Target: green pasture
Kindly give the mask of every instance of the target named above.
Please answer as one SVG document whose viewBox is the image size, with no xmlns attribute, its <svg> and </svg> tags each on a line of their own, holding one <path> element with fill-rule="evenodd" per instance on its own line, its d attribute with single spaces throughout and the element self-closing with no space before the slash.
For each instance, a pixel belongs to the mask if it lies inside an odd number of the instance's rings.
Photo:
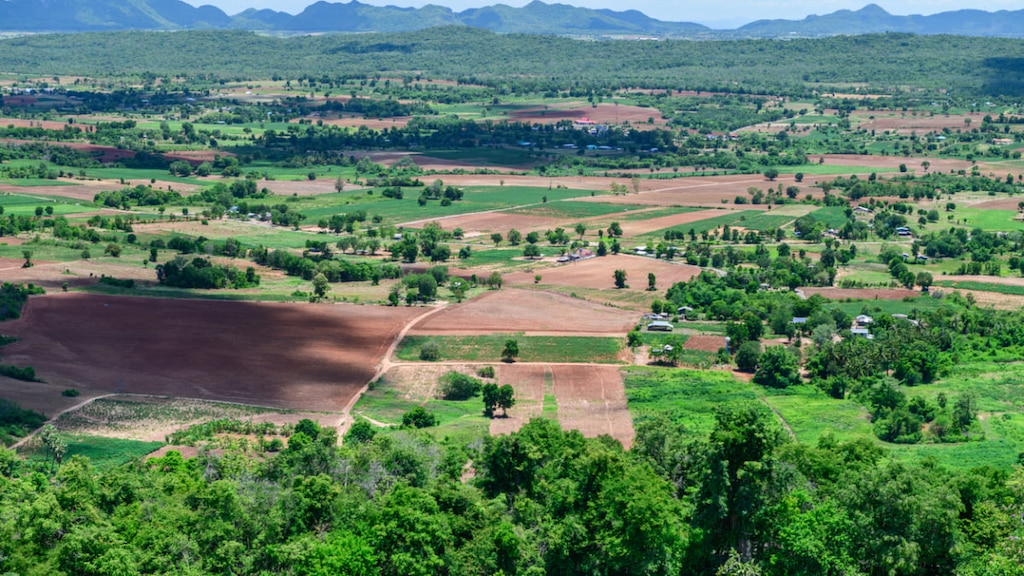
<svg viewBox="0 0 1024 576">
<path fill-rule="evenodd" d="M 73 456 L 85 456 L 89 459 L 93 467 L 100 471 L 106 471 L 142 457 L 164 446 L 164 442 L 147 442 L 87 435 L 66 435 L 67 451 L 64 457 L 65 463 Z M 28 456 L 29 461 L 46 462 L 46 455 L 40 451 L 33 451 Z"/>
<path fill-rule="evenodd" d="M 628 215 L 640 219 L 652 218 L 648 213 L 624 214 L 637 210 L 649 207 L 643 205 L 613 204 L 593 202 L 571 201 L 562 201 L 536 205 L 510 210 L 509 213 L 554 218 L 586 218 L 617 214 L 622 214 L 622 221 L 629 220 Z"/>
<path fill-rule="evenodd" d="M 839 206 L 832 206 L 820 208 L 809 214 L 816 220 L 822 223 L 829 228 L 839 228 L 844 225 L 849 220 L 845 213 L 846 208 Z"/>
<path fill-rule="evenodd" d="M 625 390 L 629 409 L 636 423 L 660 414 L 666 416 L 675 423 L 683 425 L 695 438 L 706 436 L 714 427 L 714 411 L 718 407 L 757 399 L 758 395 L 754 385 L 737 380 L 731 373 L 719 371 L 702 371 L 685 369 L 630 366 L 625 371 Z"/>
<path fill-rule="evenodd" d="M 984 277 L 979 277 L 979 281 L 954 281 L 938 279 L 934 282 L 936 286 L 947 288 L 983 291 L 1011 295 L 1024 295 L 1024 285 L 1011 285 L 988 282 L 984 282 Z"/>
<path fill-rule="evenodd" d="M 882 314 L 905 314 L 910 315 L 917 311 L 928 311 L 937 309 L 943 306 L 950 306 L 942 300 L 931 296 L 923 296 L 900 300 L 864 299 L 844 301 L 831 301 L 824 306 L 839 309 L 851 316 L 856 316 L 866 310 L 869 315 Z"/>
<path fill-rule="evenodd" d="M 422 188 L 404 188 L 404 199 L 384 198 L 379 189 L 371 195 L 363 191 L 344 192 L 318 196 L 315 200 L 301 200 L 293 207 L 307 215 L 307 223 L 336 214 L 364 210 L 370 215 L 381 215 L 389 223 L 398 223 L 433 219 L 475 212 L 498 210 L 527 205 L 538 205 L 556 201 L 585 195 L 583 191 L 566 189 L 550 189 L 537 187 L 490 186 L 466 188 L 464 198 L 446 207 L 436 200 L 432 200 L 421 206 L 417 201 Z"/>
<path fill-rule="evenodd" d="M 746 221 L 760 215 L 762 211 L 754 210 L 726 210 L 722 215 L 709 218 L 695 222 L 679 225 L 658 230 L 643 236 L 648 237 L 663 238 L 665 233 L 669 231 L 687 233 L 692 229 L 698 234 L 705 231 L 714 230 L 725 225 L 734 226 L 746 226 Z M 787 217 L 788 221 L 793 219 Z"/>
<path fill-rule="evenodd" d="M 88 202 L 83 205 L 48 196 L 36 196 L 12 194 L 0 194 L 0 205 L 3 209 L 5 215 L 24 215 L 33 216 L 37 207 L 52 207 L 54 215 L 66 215 L 95 210 Z"/>
<path fill-rule="evenodd" d="M 797 219 L 794 216 L 780 215 L 769 213 L 762 213 L 747 217 L 743 221 L 736 224 L 744 227 L 749 230 L 760 231 L 766 231 L 784 227 Z"/>
<path fill-rule="evenodd" d="M 439 347 L 439 361 L 501 362 L 501 353 L 507 340 L 516 339 L 520 353 L 517 359 L 524 362 L 543 362 L 620 363 L 618 356 L 624 343 L 620 338 L 604 337 L 557 336 L 527 336 L 516 334 L 495 334 L 474 336 L 405 336 L 396 350 L 396 357 L 403 361 L 419 361 L 422 346 L 431 341 Z"/>
<path fill-rule="evenodd" d="M 446 160 L 450 160 L 477 165 L 491 165 L 511 167 L 518 167 L 536 162 L 537 154 L 523 150 L 499 148 L 476 148 L 465 150 L 431 150 L 424 152 L 422 156 Z"/>
<path fill-rule="evenodd" d="M 1024 230 L 1024 221 L 1016 219 L 1018 212 L 1014 210 L 1000 210 L 969 208 L 958 208 L 954 213 L 959 221 L 969 228 L 979 227 L 987 231 L 1015 231 Z"/>
</svg>

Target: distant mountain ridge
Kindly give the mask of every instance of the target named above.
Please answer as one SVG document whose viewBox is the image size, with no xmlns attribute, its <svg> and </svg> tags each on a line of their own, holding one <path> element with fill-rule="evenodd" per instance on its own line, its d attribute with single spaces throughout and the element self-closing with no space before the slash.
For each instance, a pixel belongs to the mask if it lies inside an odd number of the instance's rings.
<svg viewBox="0 0 1024 576">
<path fill-rule="evenodd" d="M 1013 37 L 1024 37 L 1024 10 L 989 12 L 977 10 L 960 10 L 929 15 L 894 16 L 873 3 L 857 11 L 841 10 L 825 15 L 811 15 L 801 20 L 760 20 L 732 30 L 714 30 L 698 23 L 660 21 L 635 10 L 590 9 L 536 0 L 521 8 L 501 4 L 455 12 L 445 6 L 430 5 L 418 8 L 368 5 L 355 0 L 346 3 L 318 1 L 295 15 L 267 9 L 249 9 L 232 16 L 211 5 L 195 7 L 180 0 L 0 0 L 0 32 L 74 32 L 135 30 L 234 29 L 289 33 L 338 32 L 402 32 L 449 25 L 477 27 L 501 33 L 678 38 L 766 38 L 813 37 L 891 32 Z"/>
</svg>

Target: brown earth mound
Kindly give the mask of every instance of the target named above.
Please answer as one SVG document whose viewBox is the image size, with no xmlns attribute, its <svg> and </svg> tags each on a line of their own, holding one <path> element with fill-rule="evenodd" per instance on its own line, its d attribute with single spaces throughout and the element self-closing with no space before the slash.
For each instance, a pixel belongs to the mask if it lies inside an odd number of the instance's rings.
<svg viewBox="0 0 1024 576">
<path fill-rule="evenodd" d="M 374 374 L 375 367 L 406 322 L 419 313 L 420 309 L 340 305 L 279 304 L 117 297 L 77 294 L 32 297 L 20 319 L 5 324 L 5 332 L 21 339 L 5 349 L 5 361 L 21 366 L 32 365 L 39 376 L 53 384 L 94 391 L 152 394 L 229 401 L 293 409 L 341 410 Z"/>
</svg>

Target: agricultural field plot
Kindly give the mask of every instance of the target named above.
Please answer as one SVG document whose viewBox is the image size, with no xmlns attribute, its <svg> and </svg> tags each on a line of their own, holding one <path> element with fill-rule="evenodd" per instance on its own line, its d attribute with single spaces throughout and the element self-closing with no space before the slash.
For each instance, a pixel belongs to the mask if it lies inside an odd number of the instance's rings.
<svg viewBox="0 0 1024 576">
<path fill-rule="evenodd" d="M 709 209 L 639 220 L 620 222 L 625 237 L 633 237 L 645 235 L 654 232 L 722 216 L 732 212 L 719 209 Z"/>
<path fill-rule="evenodd" d="M 465 336 L 405 336 L 396 348 L 395 357 L 401 361 L 421 361 L 423 346 L 437 347 L 436 359 L 441 362 L 501 362 L 504 345 L 510 339 L 516 339 L 519 350 L 518 360 L 525 362 L 577 362 L 612 364 L 626 363 L 626 353 L 623 349 L 623 339 L 619 337 L 553 335 L 543 336 L 528 336 L 516 333 Z"/>
<path fill-rule="evenodd" d="M 753 384 L 736 379 L 731 372 L 681 369 L 674 370 L 646 367 L 630 367 L 624 371 L 624 384 L 629 409 L 635 423 L 663 415 L 675 423 L 684 425 L 694 438 L 702 437 L 711 432 L 714 425 L 714 412 L 716 408 L 757 400 L 758 392 Z"/>
<path fill-rule="evenodd" d="M 542 276 L 540 286 L 547 285 L 565 287 L 577 287 L 604 290 L 614 290 L 614 270 L 626 270 L 628 291 L 646 291 L 648 273 L 654 273 L 659 287 L 666 288 L 677 282 L 686 281 L 699 274 L 701 269 L 695 266 L 674 263 L 658 259 L 620 254 L 616 256 L 599 257 L 535 271 Z M 533 285 L 535 274 L 527 272 L 516 272 L 505 276 L 504 280 L 509 286 Z"/>
<path fill-rule="evenodd" d="M 75 207 L 77 212 L 96 209 L 91 206 L 81 207 L 72 202 L 91 203 L 98 193 L 107 190 L 117 190 L 121 188 L 120 184 L 98 181 L 75 181 L 61 180 L 51 181 L 47 180 L 45 185 L 22 186 L 23 182 L 18 180 L 8 180 L 7 183 L 0 183 L 0 192 L 4 193 L 4 199 L 5 213 L 12 208 L 23 206 L 31 208 L 38 205 L 44 206 L 51 205 L 57 214 L 58 207 Z M 10 202 L 14 206 L 8 207 L 6 202 Z M 69 201 L 73 204 L 65 203 Z"/>
<path fill-rule="evenodd" d="M 580 121 L 585 119 L 597 124 L 613 125 L 629 121 L 632 128 L 640 130 L 666 126 L 667 122 L 658 109 L 623 104 L 603 102 L 594 106 L 588 102 L 581 101 L 555 105 L 551 107 L 539 106 L 528 108 L 513 112 L 509 115 L 514 121 L 555 124 L 562 120 Z M 648 123 L 651 118 L 654 122 Z"/>
<path fill-rule="evenodd" d="M 547 217 L 557 219 L 583 219 L 603 216 L 622 215 L 622 219 L 645 219 L 652 210 L 650 206 L 636 205 L 610 204 L 594 202 L 584 202 L 572 200 L 561 201 L 510 210 L 508 214 L 520 214 Z M 689 211 L 689 209 L 677 209 L 681 212 Z M 652 218 L 663 214 L 651 214 Z M 630 218 L 626 218 L 624 213 L 629 213 Z"/>
<path fill-rule="evenodd" d="M 726 346 L 725 337 L 713 335 L 691 335 L 686 341 L 683 346 L 684 350 L 689 350 L 709 352 L 715 353 Z"/>
<path fill-rule="evenodd" d="M 851 112 L 850 117 L 851 123 L 864 130 L 880 132 L 893 131 L 902 135 L 908 135 L 915 132 L 920 134 L 932 131 L 942 131 L 945 127 L 952 130 L 969 128 L 971 126 L 982 126 L 985 113 L 951 114 L 930 114 L 923 111 L 917 112 L 889 113 L 881 111 L 871 111 L 863 110 Z"/>
<path fill-rule="evenodd" d="M 143 441 L 164 441 L 168 435 L 193 425 L 220 419 L 242 420 L 257 423 L 270 422 L 276 425 L 294 424 L 304 418 L 316 421 L 323 426 L 338 426 L 341 422 L 341 415 L 302 411 L 281 411 L 260 407 L 189 399 L 126 395 L 116 395 L 97 399 L 83 406 L 62 414 L 54 424 L 59 430 L 72 434 L 107 437 Z"/>
<path fill-rule="evenodd" d="M 8 258 L 1 259 L 0 272 L 5 282 L 32 284 L 51 291 L 61 291 L 65 282 L 71 288 L 91 287 L 97 284 L 101 276 L 105 275 L 127 280 L 131 279 L 137 282 L 156 283 L 157 279 L 155 270 L 141 265 L 137 262 L 119 261 L 108 258 L 84 260 L 78 259 L 74 260 L 51 262 L 38 260 L 33 256 L 34 265 L 30 268 L 22 268 L 23 260 Z M 28 247 L 33 245 L 23 244 L 14 248 Z M 34 246 L 29 248 L 41 256 Z M 74 254 L 67 258 L 76 258 Z"/>
<path fill-rule="evenodd" d="M 633 423 L 628 409 L 621 370 L 617 367 L 582 365 L 552 365 L 554 392 L 558 405 L 558 419 L 564 428 L 578 430 L 589 438 L 606 434 L 620 441 L 626 449 L 632 446 L 634 435 Z"/>
<path fill-rule="evenodd" d="M 546 403 L 553 398 L 546 398 L 545 390 L 551 378 L 550 368 L 539 364 L 500 366 L 496 375 L 498 383 L 511 385 L 515 391 L 516 405 L 509 410 L 507 417 L 497 417 L 491 420 L 489 426 L 489 433 L 493 435 L 506 434 L 517 431 L 533 418 L 540 417 L 547 407 Z"/>
<path fill-rule="evenodd" d="M 926 172 L 920 164 L 920 159 L 911 159 L 898 156 L 865 155 L 849 154 L 825 154 L 823 155 L 814 155 L 814 159 L 822 156 L 825 160 L 823 166 L 859 167 L 861 169 L 885 169 L 891 171 L 899 170 L 899 164 L 905 164 L 908 169 L 922 173 Z M 930 166 L 929 172 L 947 172 L 961 170 L 970 171 L 972 165 L 969 161 L 946 158 L 935 158 L 929 157 Z M 804 171 L 809 174 L 813 172 L 809 169 Z"/>
<path fill-rule="evenodd" d="M 497 232 L 505 236 L 510 229 L 515 229 L 524 234 L 535 230 L 540 232 L 557 227 L 561 221 L 556 218 L 505 212 L 485 212 L 438 218 L 433 220 L 447 230 L 462 228 L 467 239 L 471 239 L 479 236 Z"/>
<path fill-rule="evenodd" d="M 818 295 L 831 300 L 901 300 L 905 298 L 917 298 L 922 294 L 913 290 L 898 288 L 844 288 L 822 287 L 805 287 L 801 289 L 806 297 Z"/>
<path fill-rule="evenodd" d="M 459 304 L 450 305 L 444 310 L 428 317 L 413 326 L 408 333 L 412 335 L 463 335 L 520 332 L 527 334 L 625 335 L 637 321 L 635 313 L 551 293 L 531 290 L 504 289 L 486 292 L 480 296 Z"/>
<path fill-rule="evenodd" d="M 37 374 L 48 382 L 93 393 L 97 391 L 150 394 L 237 402 L 290 409 L 340 410 L 370 378 L 398 331 L 422 310 L 344 305 L 274 304 L 118 297 L 71 294 L 31 298 L 21 318 L 5 324 L 4 331 L 21 339 L 5 348 L 5 361 L 35 367 Z"/>
</svg>

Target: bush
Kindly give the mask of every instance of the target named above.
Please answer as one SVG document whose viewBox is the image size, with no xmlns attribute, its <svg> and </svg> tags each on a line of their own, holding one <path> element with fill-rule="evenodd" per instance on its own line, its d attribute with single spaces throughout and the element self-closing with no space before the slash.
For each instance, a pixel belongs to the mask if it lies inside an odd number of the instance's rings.
<svg viewBox="0 0 1024 576">
<path fill-rule="evenodd" d="M 477 376 L 483 378 L 495 378 L 495 370 L 493 366 L 488 366 L 479 367 L 476 371 Z"/>
<path fill-rule="evenodd" d="M 61 395 L 65 397 L 76 397 L 80 395 L 80 392 L 76 389 L 71 388 L 73 389 L 66 389 L 61 392 Z"/>
<path fill-rule="evenodd" d="M 739 370 L 750 372 L 756 370 L 762 351 L 761 344 L 755 341 L 747 341 L 742 344 L 736 354 L 736 364 Z"/>
<path fill-rule="evenodd" d="M 429 361 L 437 361 L 440 357 L 439 345 L 435 341 L 430 341 L 425 343 L 421 346 L 419 354 L 420 360 Z"/>
<path fill-rule="evenodd" d="M 435 415 L 431 413 L 421 406 L 417 406 L 416 408 L 404 414 L 402 418 L 402 427 L 412 427 L 417 429 L 435 426 L 437 423 L 437 419 Z"/>
<path fill-rule="evenodd" d="M 32 382 L 42 382 L 42 380 L 36 377 L 33 367 L 29 366 L 22 367 L 20 368 L 16 366 L 7 364 L 0 364 L 0 374 L 15 379 Z"/>
<path fill-rule="evenodd" d="M 362 419 L 355 421 L 345 436 L 345 442 L 366 443 L 370 442 L 377 433 L 372 424 L 366 420 Z"/>
<path fill-rule="evenodd" d="M 451 371 L 441 376 L 439 380 L 441 385 L 440 390 L 441 397 L 447 400 L 467 400 L 479 394 L 482 387 L 482 382 L 477 379 L 455 371 Z M 491 370 L 493 378 L 493 368 L 489 367 Z"/>
</svg>

